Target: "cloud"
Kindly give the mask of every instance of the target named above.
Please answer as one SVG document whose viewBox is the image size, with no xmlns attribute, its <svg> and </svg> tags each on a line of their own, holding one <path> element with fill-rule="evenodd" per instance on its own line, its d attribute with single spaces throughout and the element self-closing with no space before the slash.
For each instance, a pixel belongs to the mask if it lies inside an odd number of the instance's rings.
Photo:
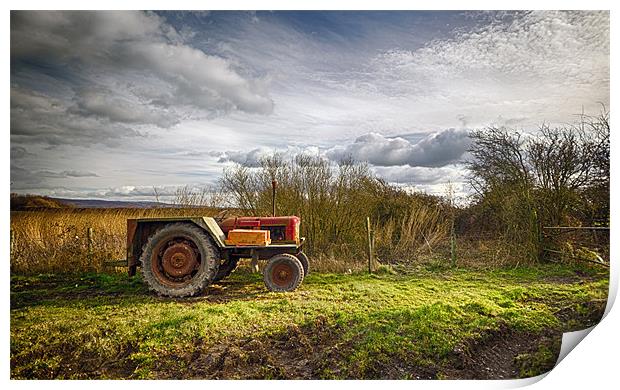
<svg viewBox="0 0 620 390">
<path fill-rule="evenodd" d="M 142 76 L 144 82 L 157 81 L 167 85 L 169 103 L 183 104 L 206 110 L 239 110 L 254 113 L 269 114 L 273 109 L 273 102 L 267 95 L 264 84 L 259 80 L 248 79 L 237 72 L 230 61 L 224 58 L 208 54 L 185 43 L 181 35 L 161 17 L 154 13 L 133 11 L 80 11 L 76 12 L 54 11 L 14 11 L 11 15 L 11 61 L 24 61 L 70 67 L 79 71 L 80 67 L 103 72 L 119 72 L 120 76 L 131 75 L 134 80 Z"/>
<path fill-rule="evenodd" d="M 74 112 L 71 108 L 72 103 L 62 99 L 55 98 L 29 90 L 16 87 L 11 87 L 11 142 L 32 144 L 37 143 L 55 146 L 68 144 L 72 145 L 89 146 L 95 144 L 103 144 L 111 146 L 119 145 L 122 138 L 130 138 L 144 136 L 140 132 L 123 124 L 114 122 L 94 116 L 84 116 Z"/>
<path fill-rule="evenodd" d="M 326 151 L 326 156 L 332 160 L 337 161 L 350 157 L 357 161 L 364 161 L 377 166 L 389 166 L 402 165 L 432 167 L 442 166 L 459 160 L 467 150 L 470 142 L 468 134 L 465 130 L 448 129 L 440 132 L 431 134 L 416 143 L 412 143 L 408 140 L 400 137 L 389 138 L 377 133 L 369 133 L 357 138 L 354 143 L 344 146 L 337 146 Z"/>
<path fill-rule="evenodd" d="M 223 163 L 228 162 L 232 162 L 240 164 L 249 167 L 260 167 L 262 159 L 273 154 L 274 152 L 267 149 L 260 148 L 256 148 L 248 152 L 238 151 L 226 151 L 219 157 L 218 162 Z"/>
<path fill-rule="evenodd" d="M 176 185 L 188 180 L 215 182 L 224 164 L 235 162 L 256 166 L 262 154 L 277 151 L 293 155 L 310 143 L 320 149 L 314 152 L 334 160 L 351 155 L 370 163 L 397 184 L 414 179 L 416 188 L 434 188 L 435 170 L 467 158 L 457 131 L 421 144 L 430 132 L 440 133 L 449 128 L 479 128 L 494 123 L 533 132 L 541 122 L 556 124 L 570 122 L 576 113 L 597 114 L 599 101 L 609 106 L 609 13 L 592 11 L 492 12 L 259 12 L 255 16 L 242 12 L 183 13 L 115 12 L 16 12 L 11 13 L 11 147 L 27 149 L 33 155 L 25 156 L 20 149 L 11 150 L 11 161 L 32 172 L 48 170 L 59 174 L 73 168 L 96 173 L 101 177 L 44 178 L 47 185 L 65 186 L 84 193 L 123 186 Z"/>
<path fill-rule="evenodd" d="M 312 146 L 307 146 L 303 147 L 297 146 L 288 146 L 285 148 L 267 148 L 265 147 L 253 149 L 247 152 L 241 151 L 226 151 L 222 153 L 216 152 L 209 152 L 208 154 L 215 157 L 218 157 L 218 163 L 224 163 L 231 162 L 240 164 L 247 167 L 260 167 L 263 159 L 277 154 L 284 158 L 290 157 L 291 158 L 298 155 L 306 155 L 317 156 L 321 155 L 320 147 Z"/>
<path fill-rule="evenodd" d="M 251 77 L 239 70 L 242 65 L 219 56 L 209 54 L 186 43 L 185 37 L 158 15 L 150 12 L 117 11 L 12 11 L 11 19 L 11 133 L 23 136 L 37 136 L 37 142 L 55 145 L 61 143 L 86 145 L 84 138 L 89 138 L 94 143 L 116 143 L 110 140 L 136 136 L 152 125 L 167 129 L 186 119 L 207 118 L 238 111 L 253 114 L 272 114 L 274 104 L 268 93 L 268 83 L 259 77 Z"/>
<path fill-rule="evenodd" d="M 210 156 L 217 156 L 220 163 L 233 162 L 250 167 L 257 167 L 261 165 L 261 159 L 274 154 L 279 153 L 285 156 L 292 156 L 300 154 L 320 155 L 332 161 L 337 162 L 351 158 L 355 161 L 368 163 L 374 166 L 409 166 L 438 167 L 459 161 L 466 153 L 470 143 L 467 130 L 448 129 L 440 132 L 422 135 L 416 133 L 399 137 L 387 137 L 378 133 L 369 133 L 356 138 L 354 142 L 344 146 L 336 146 L 324 149 L 315 146 L 276 148 L 255 148 L 249 151 L 227 151 L 217 154 L 210 151 Z M 411 139 L 418 139 L 412 143 Z"/>
<path fill-rule="evenodd" d="M 155 196 L 155 192 L 153 187 L 145 186 L 120 186 L 92 192 L 89 194 L 94 197 L 108 198 L 113 197 L 144 197 Z M 174 191 L 176 191 L 176 187 L 157 187 L 157 194 L 160 196 L 169 196 L 174 195 Z"/>
<path fill-rule="evenodd" d="M 19 146 L 12 146 L 10 149 L 10 153 L 11 161 L 19 159 L 22 159 L 29 156 L 33 156 L 33 154 L 28 152 L 26 148 Z"/>
<path fill-rule="evenodd" d="M 259 80 L 251 81 L 243 77 L 233 69 L 229 61 L 220 57 L 207 55 L 200 50 L 184 45 L 172 45 L 165 43 L 147 43 L 126 48 L 125 59 L 127 65 L 135 67 L 139 69 L 146 68 L 159 78 L 168 82 L 173 86 L 174 91 L 171 97 L 181 104 L 185 104 L 207 110 L 238 110 L 251 113 L 270 114 L 273 110 L 273 101 L 266 95 L 264 85 Z"/>
<path fill-rule="evenodd" d="M 147 186 L 118 186 L 98 189 L 86 188 L 82 188 L 78 190 L 61 186 L 45 188 L 41 187 L 33 187 L 43 194 L 47 196 L 62 198 L 70 198 L 99 199 L 108 200 L 113 199 L 129 201 L 134 200 L 161 201 L 159 202 L 174 203 L 177 196 L 177 191 L 181 190 L 203 195 L 208 199 L 211 190 L 210 186 L 202 184 L 192 184 L 190 185 Z"/>
<path fill-rule="evenodd" d="M 48 171 L 39 171 L 34 173 L 34 175 L 42 177 L 51 178 L 68 178 L 91 177 L 98 177 L 98 175 L 92 172 L 82 171 L 71 170 L 69 171 L 56 172 Z"/>
<path fill-rule="evenodd" d="M 594 82 L 603 87 L 608 86 L 609 64 L 609 12 L 592 12 L 539 11 L 516 14 L 508 24 L 502 20 L 491 23 L 478 30 L 463 32 L 453 39 L 433 41 L 416 51 L 390 50 L 374 58 L 375 67 L 385 81 L 397 83 L 399 88 L 410 90 L 421 82 L 436 89 L 453 81 L 476 82 L 481 84 L 469 92 L 478 93 L 480 88 L 492 90 L 493 85 L 509 84 L 518 87 L 518 94 L 526 93 L 523 87 L 531 85 L 533 81 L 543 82 L 540 88 L 550 84 L 563 85 L 571 89 L 590 86 Z M 465 90 L 464 95 L 472 94 Z"/>
<path fill-rule="evenodd" d="M 428 185 L 445 184 L 449 182 L 456 183 L 465 181 L 465 166 L 458 164 L 452 164 L 444 167 L 413 167 L 405 165 L 401 166 L 377 167 L 372 168 L 375 173 L 389 182 L 394 183 L 422 185 Z"/>
<path fill-rule="evenodd" d="M 362 61 L 354 71 L 326 76 L 331 86 L 344 92 L 389 98 L 398 109 L 401 118 L 413 119 L 416 124 L 432 129 L 438 125 L 445 127 L 456 126 L 455 119 L 472 127 L 483 126 L 501 115 L 509 121 L 513 118 L 528 118 L 521 125 L 531 127 L 544 122 L 562 123 L 585 107 L 586 111 L 598 111 L 598 102 L 609 102 L 610 49 L 609 44 L 609 11 L 534 11 L 530 12 L 489 13 L 485 18 L 491 20 L 475 27 L 455 31 L 453 36 L 430 40 L 417 48 L 403 48 L 404 44 L 384 49 L 367 61 Z"/>
<path fill-rule="evenodd" d="M 178 114 L 173 111 L 160 107 L 156 108 L 152 105 L 141 102 L 133 96 L 123 96 L 119 94 L 115 94 L 108 89 L 101 87 L 86 87 L 77 91 L 74 98 L 75 106 L 70 108 L 70 112 L 80 115 L 87 116 L 95 116 L 111 122 L 120 122 L 128 124 L 152 124 L 162 128 L 170 128 L 180 122 Z"/>
<path fill-rule="evenodd" d="M 47 170 L 31 170 L 12 163 L 10 168 L 11 182 L 11 190 L 37 189 L 58 187 L 58 179 L 70 179 L 81 178 L 98 177 L 100 176 L 93 172 L 78 170 L 65 170 L 60 172 Z"/>
<path fill-rule="evenodd" d="M 131 186 L 123 186 L 98 189 L 81 188 L 77 189 L 64 186 L 34 186 L 14 189 L 10 190 L 24 193 L 35 188 L 38 192 L 47 196 L 62 198 L 110 199 L 144 199 L 153 201 L 157 200 L 152 186 L 141 186 L 137 187 Z M 164 201 L 174 197 L 177 187 L 157 187 L 157 195 L 159 199 Z"/>
<path fill-rule="evenodd" d="M 456 164 L 451 164 L 441 167 L 413 167 L 406 165 L 402 166 L 372 167 L 371 169 L 377 176 L 398 187 L 417 191 L 438 196 L 444 196 L 448 195 L 449 188 L 452 193 L 459 201 L 464 200 L 473 192 L 467 181 L 467 172 L 466 167 L 462 164 L 458 163 Z"/>
</svg>

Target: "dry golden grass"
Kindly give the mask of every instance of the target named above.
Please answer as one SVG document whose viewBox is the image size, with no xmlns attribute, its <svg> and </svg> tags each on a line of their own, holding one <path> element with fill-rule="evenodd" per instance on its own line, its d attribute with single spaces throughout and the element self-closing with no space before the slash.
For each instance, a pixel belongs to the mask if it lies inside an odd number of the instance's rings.
<svg viewBox="0 0 620 390">
<path fill-rule="evenodd" d="M 375 227 L 376 251 L 380 257 L 391 262 L 409 262 L 433 254 L 438 246 L 447 242 L 450 225 L 444 214 L 440 209 L 418 204 L 412 204 L 402 219 L 398 220 L 391 218 L 384 224 Z"/>
<path fill-rule="evenodd" d="M 114 209 L 77 209 L 54 209 L 31 211 L 11 211 L 11 272 L 30 274 L 34 273 L 63 272 L 102 271 L 104 261 L 125 259 L 126 233 L 126 220 L 132 218 L 180 216 L 214 216 L 218 210 L 210 208 L 182 208 L 140 209 L 120 208 Z M 89 246 L 88 228 L 92 228 L 92 239 Z"/>
<path fill-rule="evenodd" d="M 104 262 L 124 259 L 126 255 L 126 220 L 132 218 L 186 216 L 215 216 L 219 210 L 211 208 L 181 208 L 139 209 L 124 208 L 108 209 L 56 209 L 29 211 L 11 211 L 11 230 L 12 234 L 11 253 L 11 272 L 18 274 L 57 273 L 94 271 L 123 272 L 124 268 L 104 268 Z M 345 273 L 358 271 L 368 266 L 366 257 L 345 261 L 336 258 L 331 254 L 313 256 L 312 261 L 312 271 Z M 88 228 L 92 228 L 92 239 L 89 246 Z"/>
<path fill-rule="evenodd" d="M 215 216 L 219 210 L 211 208 L 111 209 L 82 209 L 77 208 L 11 212 L 11 273 L 22 274 L 80 272 L 124 272 L 125 268 L 105 268 L 103 262 L 126 259 L 126 220 L 130 218 L 188 216 Z M 450 257 L 448 234 L 449 226 L 439 209 L 413 205 L 402 220 L 390 219 L 382 225 L 374 224 L 375 238 L 375 258 L 384 264 L 418 265 L 422 266 L 435 265 L 448 266 Z M 457 243 L 457 262 L 459 266 L 482 268 L 522 264 L 524 259 L 511 257 L 505 243 L 494 240 L 458 238 Z M 311 253 L 312 271 L 345 273 L 362 271 L 368 268 L 367 246 L 360 247 L 351 242 L 332 246 L 326 253 Z M 89 246 L 88 228 L 92 228 L 92 239 Z M 376 270 L 380 264 L 373 264 Z"/>
<path fill-rule="evenodd" d="M 125 271 L 121 268 L 104 268 L 104 261 L 123 260 L 126 256 L 126 220 L 132 218 L 186 216 L 215 216 L 219 210 L 210 208 L 190 208 L 134 209 L 128 208 L 106 209 L 58 209 L 27 211 L 11 211 L 11 230 L 12 234 L 11 253 L 11 272 L 21 274 L 79 272 L 90 271 Z M 345 273 L 358 271 L 368 266 L 366 257 L 345 261 L 336 258 L 332 255 L 316 255 L 312 259 L 312 271 Z M 92 240 L 89 247 L 88 228 L 92 228 Z"/>
</svg>

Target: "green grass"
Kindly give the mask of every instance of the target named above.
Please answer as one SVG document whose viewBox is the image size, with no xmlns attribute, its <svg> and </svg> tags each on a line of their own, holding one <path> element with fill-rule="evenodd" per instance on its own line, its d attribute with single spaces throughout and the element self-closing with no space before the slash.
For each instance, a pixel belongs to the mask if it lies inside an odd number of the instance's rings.
<svg viewBox="0 0 620 390">
<path fill-rule="evenodd" d="M 465 270 L 421 271 L 408 275 L 385 273 L 378 275 L 310 274 L 296 292 L 284 294 L 267 292 L 259 275 L 238 271 L 221 284 L 210 287 L 207 295 L 177 301 L 151 296 L 138 278 L 131 279 L 122 275 L 88 274 L 76 276 L 13 276 L 11 280 L 11 378 L 131 378 L 190 377 L 200 375 L 200 369 L 222 372 L 224 377 L 286 377 L 281 361 L 300 359 L 300 351 L 307 350 L 306 366 L 311 366 L 311 376 L 325 378 L 410 377 L 407 368 L 439 370 L 450 365 L 456 349 L 501 328 L 535 334 L 550 329 L 585 326 L 592 302 L 605 306 L 608 284 L 606 275 L 593 272 L 578 277 L 573 269 L 550 267 L 532 267 L 486 272 Z M 570 324 L 557 312 L 572 308 L 583 311 L 579 321 L 571 317 Z M 249 340 L 266 347 L 267 351 L 255 352 Z M 222 356 L 222 362 L 212 364 L 208 356 Z M 395 374 L 394 362 L 405 371 Z M 530 367 L 522 370 L 531 375 Z"/>
</svg>

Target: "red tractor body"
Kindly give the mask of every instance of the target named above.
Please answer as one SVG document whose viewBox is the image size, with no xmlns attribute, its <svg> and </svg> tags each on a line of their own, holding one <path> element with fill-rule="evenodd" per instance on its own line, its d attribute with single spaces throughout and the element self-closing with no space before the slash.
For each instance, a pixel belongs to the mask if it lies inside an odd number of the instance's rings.
<svg viewBox="0 0 620 390">
<path fill-rule="evenodd" d="M 228 234 L 229 231 L 235 229 L 244 229 L 267 230 L 270 232 L 270 236 L 272 243 L 280 243 L 299 244 L 300 240 L 299 234 L 300 218 L 296 216 L 279 216 L 277 217 L 239 217 L 226 219 L 218 223 L 224 234 Z"/>
</svg>

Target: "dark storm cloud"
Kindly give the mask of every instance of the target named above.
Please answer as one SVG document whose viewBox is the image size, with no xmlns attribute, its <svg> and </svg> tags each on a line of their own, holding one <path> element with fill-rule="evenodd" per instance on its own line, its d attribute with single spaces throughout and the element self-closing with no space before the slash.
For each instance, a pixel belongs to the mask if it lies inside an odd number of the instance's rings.
<svg viewBox="0 0 620 390">
<path fill-rule="evenodd" d="M 337 161 L 350 157 L 357 161 L 364 161 L 376 166 L 399 166 L 403 165 L 429 167 L 439 167 L 457 161 L 464 155 L 468 148 L 470 140 L 466 130 L 447 129 L 443 131 L 428 135 L 417 143 L 413 143 L 401 137 L 389 138 L 377 133 L 371 133 L 358 137 L 352 144 L 334 147 L 326 152 L 326 156 L 332 160 Z"/>
<path fill-rule="evenodd" d="M 380 167 L 398 167 L 402 166 L 415 167 L 442 167 L 459 161 L 464 158 L 470 143 L 470 139 L 467 130 L 448 129 L 443 131 L 424 135 L 414 133 L 406 137 L 387 137 L 378 133 L 369 133 L 356 138 L 354 142 L 320 151 L 317 147 L 307 146 L 303 148 L 287 147 L 285 155 L 296 155 L 302 153 L 308 153 L 321 156 L 335 162 L 350 159 L 360 162 L 367 162 L 373 166 Z M 228 151 L 214 155 L 220 163 L 233 162 L 249 167 L 259 167 L 263 158 L 284 149 L 274 150 L 266 148 L 255 148 L 248 151 Z"/>
<path fill-rule="evenodd" d="M 203 118 L 234 111 L 263 114 L 270 114 L 273 109 L 273 101 L 268 97 L 266 86 L 261 80 L 244 77 L 237 70 L 240 66 L 224 58 L 208 54 L 185 43 L 184 37 L 155 13 L 127 11 L 70 12 L 58 11 L 13 11 L 11 17 L 11 134 L 18 136 L 17 141 L 56 144 L 78 144 L 101 143 L 114 144 L 116 139 L 140 135 L 144 126 L 170 128 L 183 119 L 194 117 Z"/>
<path fill-rule="evenodd" d="M 29 156 L 33 156 L 33 154 L 28 152 L 26 148 L 19 146 L 15 146 L 10 148 L 10 156 L 12 161 L 18 159 L 22 159 Z"/>
<path fill-rule="evenodd" d="M 150 124 L 155 125 L 161 128 L 168 128 L 179 123 L 179 120 L 175 114 L 160 107 L 156 108 L 152 105 L 147 104 L 129 96 L 122 96 L 115 94 L 108 89 L 100 87 L 96 88 L 87 88 L 79 89 L 74 99 L 75 105 L 69 111 L 79 115 L 96 117 L 113 122 L 119 122 L 127 124 Z"/>
<path fill-rule="evenodd" d="M 38 93 L 18 88 L 11 88 L 11 141 L 20 144 L 45 144 L 55 146 L 68 144 L 72 145 L 89 146 L 93 144 L 103 144 L 111 146 L 119 145 L 119 138 L 141 136 L 140 132 L 122 124 L 93 116 L 84 116 L 73 112 L 71 103 L 64 100 L 54 98 Z"/>
</svg>

